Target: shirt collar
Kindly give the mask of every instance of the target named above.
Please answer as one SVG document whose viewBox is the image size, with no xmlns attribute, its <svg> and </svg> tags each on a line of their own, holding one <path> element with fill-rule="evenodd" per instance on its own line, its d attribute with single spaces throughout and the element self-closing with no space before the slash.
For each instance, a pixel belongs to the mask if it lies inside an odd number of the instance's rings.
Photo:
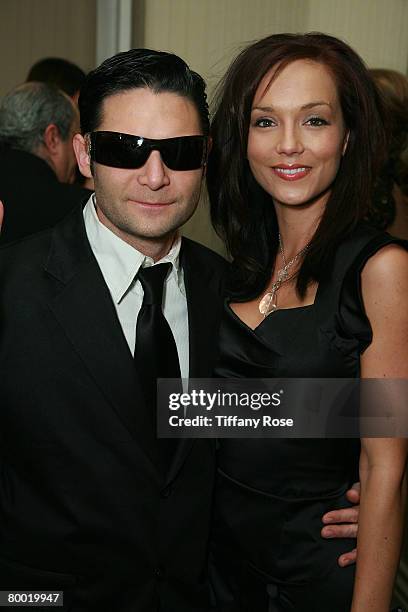
<svg viewBox="0 0 408 612">
<path fill-rule="evenodd" d="M 170 262 L 172 266 L 171 271 L 167 278 L 166 283 L 173 277 L 180 290 L 184 295 L 184 287 L 182 269 L 180 265 L 181 236 L 177 235 L 170 250 L 163 258 L 156 262 L 151 258 L 145 255 L 121 239 L 108 228 L 100 222 L 96 212 L 95 203 L 95 194 L 92 194 L 83 210 L 84 219 L 87 236 L 94 254 L 97 260 L 114 301 L 118 304 L 134 283 L 137 274 L 140 267 L 148 267 L 160 263 Z"/>
</svg>

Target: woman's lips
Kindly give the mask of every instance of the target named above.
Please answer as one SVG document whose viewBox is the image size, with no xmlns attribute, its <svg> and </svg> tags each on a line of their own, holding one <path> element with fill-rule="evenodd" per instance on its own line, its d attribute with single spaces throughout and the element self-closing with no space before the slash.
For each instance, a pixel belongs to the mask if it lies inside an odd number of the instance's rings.
<svg viewBox="0 0 408 612">
<path fill-rule="evenodd" d="M 276 166 L 271 169 L 276 175 L 283 180 L 292 182 L 293 181 L 299 180 L 303 178 L 310 172 L 311 168 L 306 166 L 291 166 L 293 167 L 285 166 Z"/>
</svg>

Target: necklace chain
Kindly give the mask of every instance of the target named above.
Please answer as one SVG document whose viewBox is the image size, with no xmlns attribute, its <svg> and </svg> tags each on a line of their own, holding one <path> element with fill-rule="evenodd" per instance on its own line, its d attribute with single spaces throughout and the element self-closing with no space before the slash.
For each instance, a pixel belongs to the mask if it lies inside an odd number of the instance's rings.
<svg viewBox="0 0 408 612">
<path fill-rule="evenodd" d="M 283 244 L 283 240 L 282 242 L 280 231 L 278 234 L 279 247 L 283 262 L 285 268 L 287 266 L 287 262 L 284 251 Z"/>
<path fill-rule="evenodd" d="M 280 233 L 278 234 L 279 248 L 284 266 L 277 271 L 277 280 L 272 285 L 269 291 L 263 295 L 258 306 L 260 313 L 263 314 L 264 318 L 278 309 L 276 295 L 281 286 L 296 276 L 297 272 L 289 276 L 289 269 L 305 254 L 311 243 L 306 244 L 293 258 L 287 261 L 284 251 L 283 244 Z"/>
</svg>

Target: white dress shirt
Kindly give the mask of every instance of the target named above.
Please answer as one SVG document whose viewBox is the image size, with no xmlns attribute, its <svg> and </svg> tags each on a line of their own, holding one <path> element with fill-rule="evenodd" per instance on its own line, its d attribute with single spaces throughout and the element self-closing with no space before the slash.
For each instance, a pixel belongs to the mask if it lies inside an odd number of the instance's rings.
<svg viewBox="0 0 408 612">
<path fill-rule="evenodd" d="M 157 262 L 141 253 L 120 238 L 99 221 L 95 207 L 95 196 L 93 193 L 85 206 L 83 212 L 87 236 L 113 300 L 123 332 L 132 355 L 134 355 L 137 319 L 143 300 L 143 290 L 140 282 L 136 277 L 140 267 L 147 267 L 161 263 L 169 262 L 173 265 L 165 280 L 163 294 L 163 313 L 169 324 L 176 342 L 182 378 L 188 378 L 189 370 L 189 348 L 188 315 L 183 271 L 179 263 L 179 256 L 181 244 L 181 236 L 177 237 L 169 253 Z"/>
</svg>

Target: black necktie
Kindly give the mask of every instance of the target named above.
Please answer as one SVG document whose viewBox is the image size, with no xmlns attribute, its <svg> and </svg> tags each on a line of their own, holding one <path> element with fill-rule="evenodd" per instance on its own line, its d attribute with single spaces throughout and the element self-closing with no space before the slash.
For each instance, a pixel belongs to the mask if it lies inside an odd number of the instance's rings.
<svg viewBox="0 0 408 612">
<path fill-rule="evenodd" d="M 180 378 L 180 369 L 176 344 L 170 327 L 162 311 L 163 288 L 165 279 L 172 263 L 164 263 L 140 269 L 138 274 L 144 293 L 142 306 L 137 319 L 135 350 L 134 357 L 135 363 L 145 398 L 146 416 L 147 426 L 153 439 L 157 438 L 156 429 L 156 404 L 157 378 Z M 162 443 L 163 449 L 166 445 Z"/>
</svg>

